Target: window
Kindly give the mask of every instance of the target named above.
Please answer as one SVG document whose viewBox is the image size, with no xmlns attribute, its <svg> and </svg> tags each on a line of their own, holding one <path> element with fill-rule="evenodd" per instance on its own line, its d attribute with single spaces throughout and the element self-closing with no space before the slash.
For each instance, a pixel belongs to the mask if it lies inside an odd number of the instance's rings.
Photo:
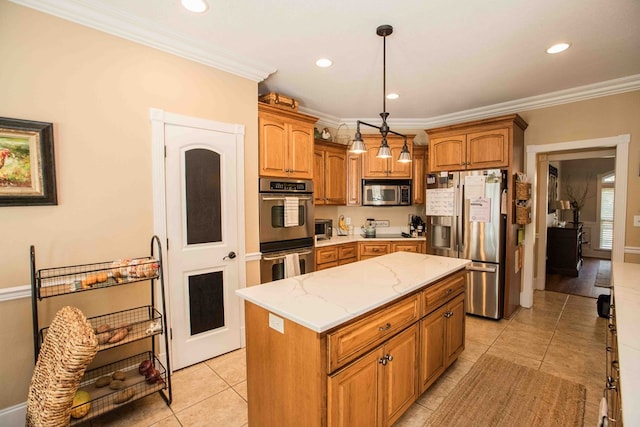
<svg viewBox="0 0 640 427">
<path fill-rule="evenodd" d="M 615 174 L 613 171 L 598 176 L 598 201 L 599 245 L 599 249 L 608 250 L 612 250 L 613 236 L 614 202 L 615 192 Z"/>
</svg>

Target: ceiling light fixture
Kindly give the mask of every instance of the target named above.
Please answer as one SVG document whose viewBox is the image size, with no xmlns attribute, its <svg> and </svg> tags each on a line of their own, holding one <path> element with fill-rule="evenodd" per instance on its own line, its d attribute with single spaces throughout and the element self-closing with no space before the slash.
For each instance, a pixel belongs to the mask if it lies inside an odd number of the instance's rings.
<svg viewBox="0 0 640 427">
<path fill-rule="evenodd" d="M 189 11 L 196 13 L 204 13 L 208 8 L 208 4 L 203 0 L 181 0 L 181 3 L 183 7 Z"/>
<path fill-rule="evenodd" d="M 386 97 L 387 99 L 394 100 L 399 98 L 399 95 L 396 93 L 388 93 Z"/>
<path fill-rule="evenodd" d="M 326 58 L 321 58 L 316 61 L 316 65 L 319 67 L 324 68 L 330 67 L 332 65 L 332 61 L 330 59 Z"/>
<path fill-rule="evenodd" d="M 545 51 L 550 54 L 554 54 L 562 52 L 566 50 L 570 47 L 570 43 L 563 42 L 554 45 L 550 47 Z"/>
<path fill-rule="evenodd" d="M 360 131 L 360 124 L 378 129 L 382 137 L 381 144 L 378 150 L 377 158 L 391 158 L 391 151 L 387 141 L 387 135 L 390 133 L 404 138 L 404 145 L 397 161 L 405 163 L 411 161 L 411 157 L 407 145 L 407 136 L 403 134 L 390 130 L 386 120 L 389 114 L 386 110 L 386 37 L 392 34 L 394 28 L 390 25 L 381 25 L 376 30 L 377 35 L 383 37 L 383 111 L 380 115 L 382 119 L 381 127 L 358 120 L 355 136 L 350 148 L 350 152 L 357 153 L 366 152 L 366 147 L 363 141 Z"/>
</svg>

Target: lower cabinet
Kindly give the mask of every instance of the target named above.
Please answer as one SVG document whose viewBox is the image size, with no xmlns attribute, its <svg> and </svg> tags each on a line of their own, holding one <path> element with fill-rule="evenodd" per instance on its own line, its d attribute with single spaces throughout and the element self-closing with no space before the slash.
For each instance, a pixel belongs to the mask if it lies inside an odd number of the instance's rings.
<svg viewBox="0 0 640 427">
<path fill-rule="evenodd" d="M 424 392 L 457 358 L 464 349 L 465 323 L 464 294 L 456 297 L 449 302 L 427 315 L 420 321 L 421 347 L 420 384 L 420 393 Z"/>
<path fill-rule="evenodd" d="M 411 405 L 418 397 L 418 385 L 417 378 L 419 333 L 418 324 L 413 325 L 339 372 L 329 377 L 328 384 L 328 404 L 329 426 L 363 426 L 392 425 Z"/>
<path fill-rule="evenodd" d="M 315 271 L 317 271 L 341 265 L 352 263 L 357 261 L 357 244 L 354 242 L 350 243 L 347 243 L 316 248 L 315 253 Z"/>
</svg>

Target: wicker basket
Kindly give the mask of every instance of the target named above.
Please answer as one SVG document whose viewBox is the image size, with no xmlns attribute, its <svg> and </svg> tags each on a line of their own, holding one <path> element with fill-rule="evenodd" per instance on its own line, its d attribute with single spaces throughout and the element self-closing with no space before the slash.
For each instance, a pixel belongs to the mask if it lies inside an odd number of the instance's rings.
<svg viewBox="0 0 640 427">
<path fill-rule="evenodd" d="M 530 183 L 522 182 L 516 182 L 515 187 L 515 194 L 514 198 L 517 200 L 529 200 L 531 197 L 531 185 Z"/>
<path fill-rule="evenodd" d="M 280 94 L 271 92 L 266 94 L 258 96 L 259 101 L 265 103 L 281 108 L 297 112 L 299 104 L 298 101 L 290 97 Z"/>
<path fill-rule="evenodd" d="M 515 219 L 516 224 L 524 225 L 522 224 L 528 224 L 532 222 L 531 217 L 531 207 L 516 206 Z"/>
<path fill-rule="evenodd" d="M 26 420 L 26 426 L 68 426 L 70 422 L 70 417 L 74 396 L 87 367 L 94 357 L 98 349 L 97 339 L 91 326 L 82 312 L 78 308 L 66 306 L 58 311 L 51 325 L 41 348 L 32 378 L 27 399 Z"/>
</svg>

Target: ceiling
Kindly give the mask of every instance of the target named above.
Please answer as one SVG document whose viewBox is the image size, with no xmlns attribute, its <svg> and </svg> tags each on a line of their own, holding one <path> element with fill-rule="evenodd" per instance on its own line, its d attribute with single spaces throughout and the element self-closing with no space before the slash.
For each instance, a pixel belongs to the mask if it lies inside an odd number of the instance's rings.
<svg viewBox="0 0 640 427">
<path fill-rule="evenodd" d="M 461 0 L 330 0 L 316 1 L 284 0 L 208 0 L 209 10 L 200 16 L 182 9 L 178 0 L 11 0 L 17 3 L 197 61 L 259 82 L 259 93 L 278 92 L 298 99 L 302 111 L 318 115 L 325 124 L 353 124 L 356 118 L 378 123 L 382 109 L 383 39 L 375 34 L 379 24 L 391 24 L 395 30 L 387 39 L 387 92 L 398 92 L 400 98 L 386 101 L 390 125 L 406 129 L 421 128 L 537 108 L 583 99 L 640 89 L 640 0 Z M 564 53 L 549 56 L 544 49 L 559 41 L 568 41 L 573 46 Z M 320 69 L 314 63 L 320 56 L 333 59 L 333 67 Z"/>
</svg>

